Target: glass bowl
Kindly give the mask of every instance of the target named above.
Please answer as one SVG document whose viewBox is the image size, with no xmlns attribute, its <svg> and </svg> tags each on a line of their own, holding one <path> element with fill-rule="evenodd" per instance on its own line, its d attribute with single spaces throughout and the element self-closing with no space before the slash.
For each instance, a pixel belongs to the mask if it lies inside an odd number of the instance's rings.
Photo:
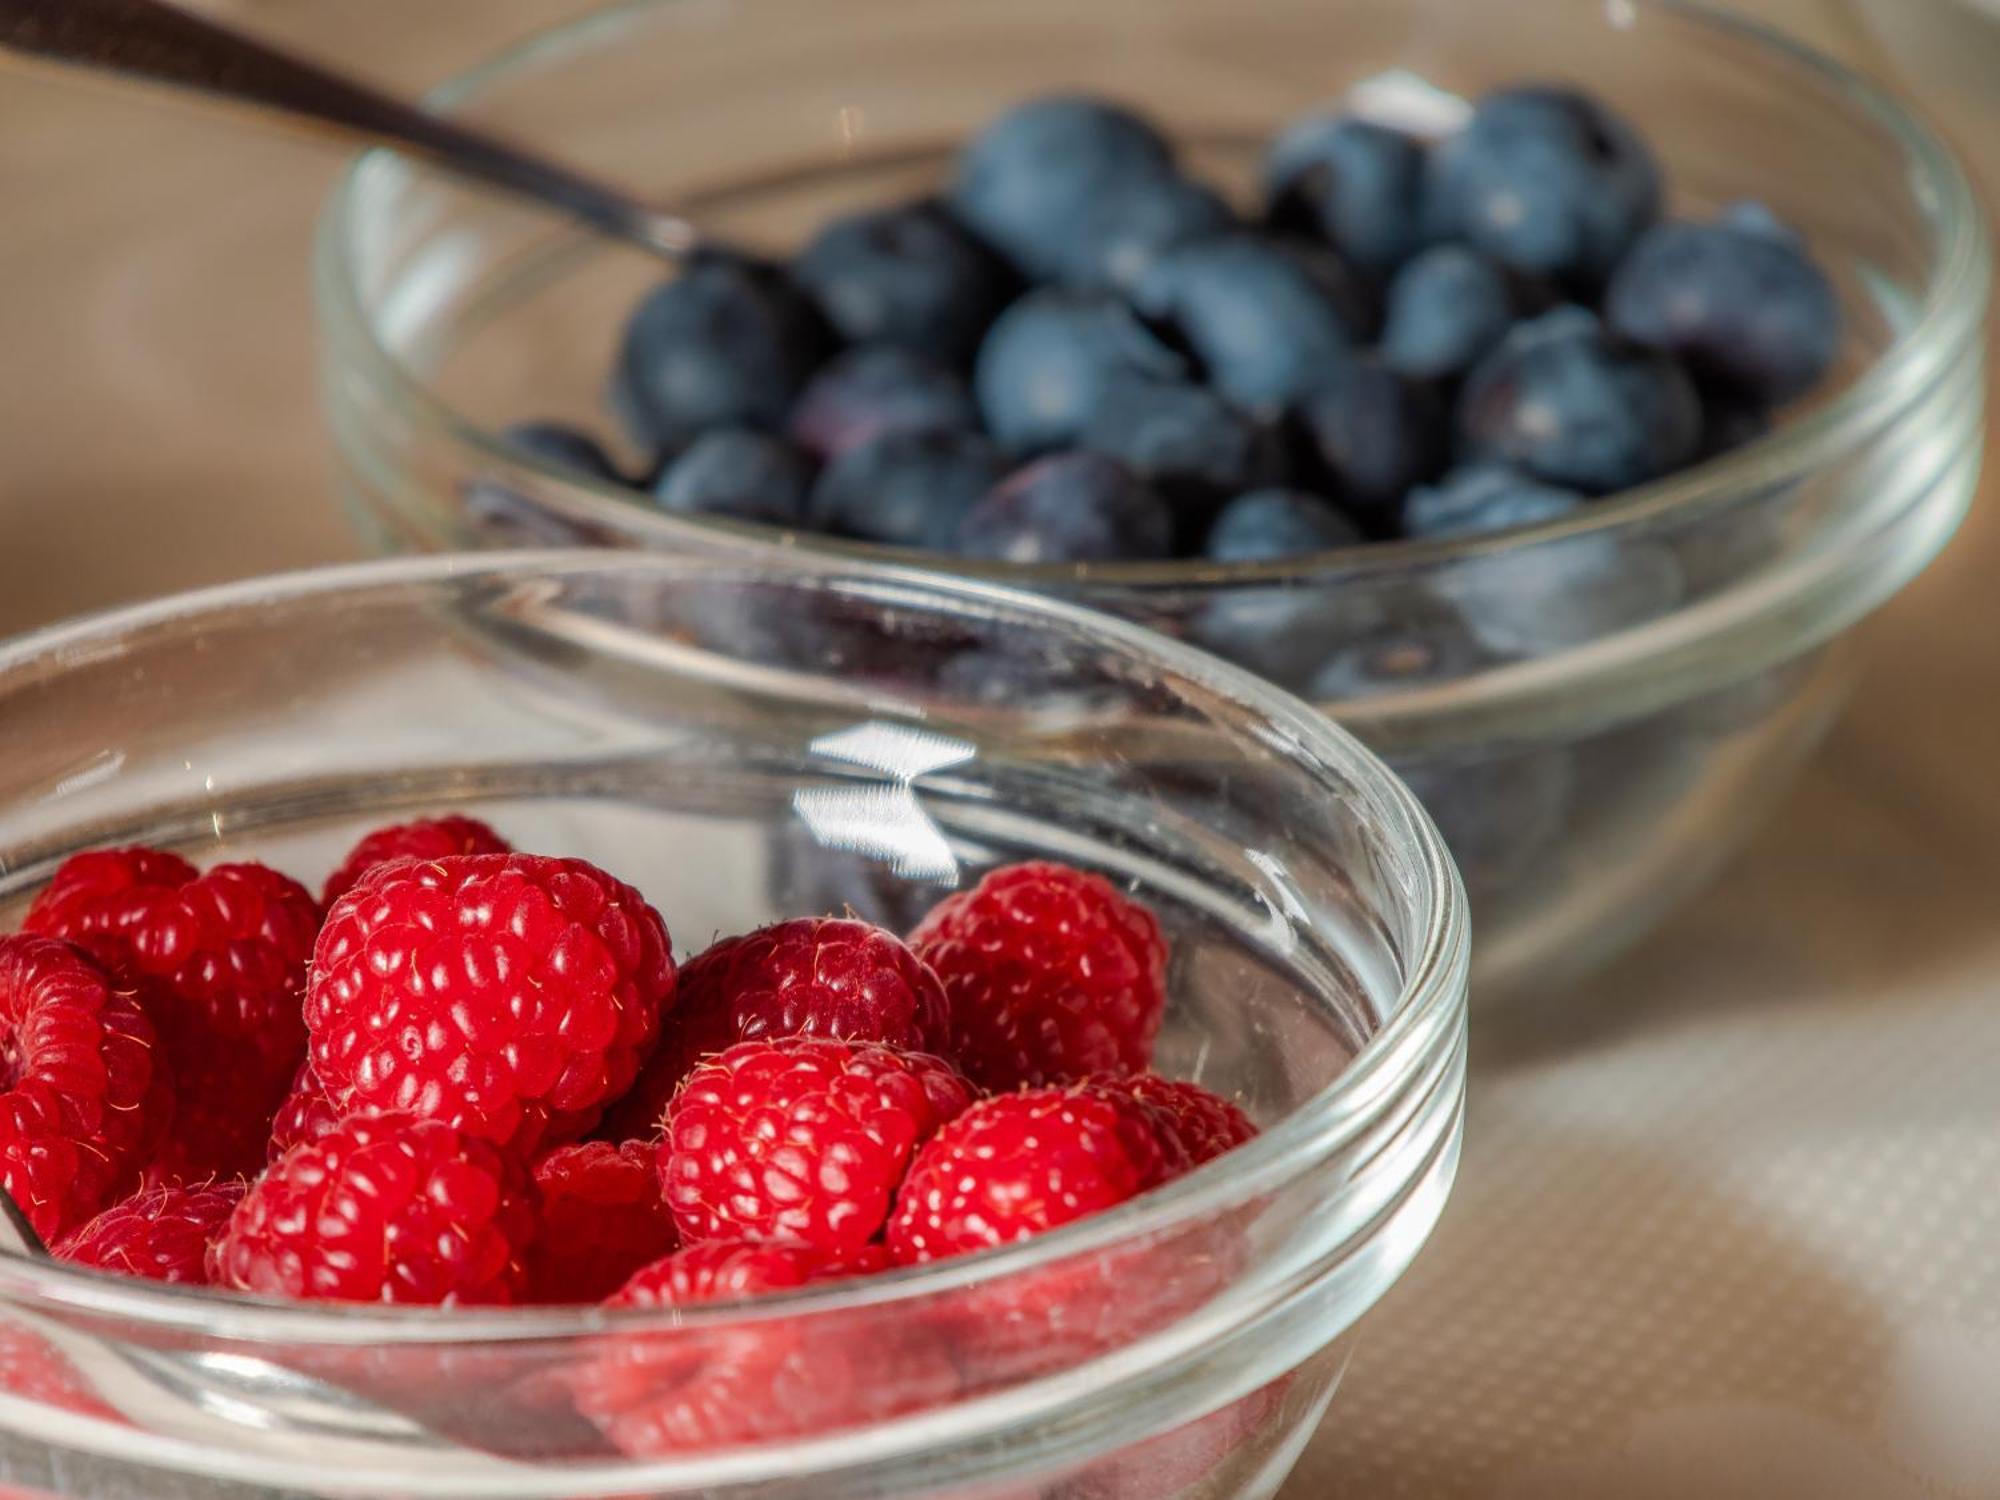
<svg viewBox="0 0 2000 1500">
<path fill-rule="evenodd" d="M 1247 197 L 1258 145 L 1281 123 L 1345 95 L 1415 122 L 1451 120 L 1469 95 L 1526 77 L 1571 79 L 1613 101 L 1650 134 L 1680 212 L 1756 197 L 1802 229 L 1838 284 L 1845 340 L 1828 386 L 1766 438 L 1565 522 L 1464 541 L 1377 544 L 1272 564 L 1030 567 L 925 559 L 942 570 L 1029 586 L 1207 643 L 1317 701 L 1389 760 L 1426 802 L 1456 854 L 1482 928 L 1474 989 L 1487 998 L 1579 974 L 1655 923 L 1739 847 L 1842 705 L 1853 669 L 1844 633 L 1921 570 L 1970 503 L 1978 464 L 1988 247 L 1977 201 L 1947 150 L 1898 105 L 1840 67 L 1756 26 L 1669 0 L 1552 0 L 1531 25 L 1486 0 L 1162 0 L 1142 5 L 863 0 L 830 9 L 811 0 L 658 1 L 617 6 L 520 48 L 440 91 L 440 105 L 508 128 L 687 211 L 712 234 L 782 254 L 832 213 L 935 186 L 956 143 L 1011 102 L 1046 90 L 1094 89 L 1134 103 L 1169 125 L 1196 170 Z M 691 551 L 767 545 L 780 534 L 665 515 L 632 494 L 539 464 L 494 435 L 513 420 L 563 418 L 608 431 L 602 392 L 625 316 L 661 267 L 379 153 L 359 163 L 327 213 L 317 259 L 326 392 L 351 511 L 385 550 L 560 542 Z M 862 552 L 816 537 L 780 537 L 784 545 L 836 555 Z"/>
<path fill-rule="evenodd" d="M 1378 760 L 1323 717 L 1257 679 L 1162 637 L 1052 600 L 906 570 L 775 557 L 738 562 L 579 552 L 397 560 L 241 584 L 85 620 L 0 646 L 0 928 L 11 928 L 57 862 L 79 849 L 143 840 L 207 861 L 255 857 L 316 881 L 364 827 L 442 807 L 479 814 L 525 847 L 592 858 L 642 887 L 687 950 L 780 916 L 856 905 L 908 915 L 994 863 L 1041 855 L 1102 871 L 1157 911 L 1175 952 L 1159 1066 L 1236 1098 L 1266 1129 L 1250 1146 L 1124 1208 L 1002 1252 L 763 1301 L 648 1314 L 575 1308 L 457 1311 L 287 1304 L 158 1286 L 0 1254 L 0 1490 L 105 1500 L 235 1497 L 944 1497 L 1025 1500 L 1268 1496 L 1327 1407 L 1361 1315 L 1398 1276 L 1431 1231 L 1455 1170 L 1463 1108 L 1467 925 L 1462 891 L 1433 825 Z M 620 1453 L 577 1410 L 621 1414 L 719 1392 L 771 1337 L 789 1340 L 765 1442 Z M 1003 651 L 1022 697 L 1011 707 L 961 685 L 967 651 Z"/>
</svg>

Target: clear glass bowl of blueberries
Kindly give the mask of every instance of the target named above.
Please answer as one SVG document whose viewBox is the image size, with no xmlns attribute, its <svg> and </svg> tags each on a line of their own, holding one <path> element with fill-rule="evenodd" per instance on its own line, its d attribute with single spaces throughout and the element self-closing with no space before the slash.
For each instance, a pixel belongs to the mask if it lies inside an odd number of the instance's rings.
<svg viewBox="0 0 2000 1500">
<path fill-rule="evenodd" d="M 1048 593 L 1123 615 L 1231 658 L 1320 705 L 1386 757 L 1431 809 L 1463 870 L 1481 936 L 1474 986 L 1484 999 L 1580 974 L 1647 929 L 1723 864 L 1834 718 L 1852 677 L 1848 630 L 1923 568 L 1969 504 L 1977 475 L 1989 245 L 1978 205 L 1951 154 L 1902 107 L 1836 65 L 1750 24 L 1666 0 L 1550 3 L 1531 26 L 1487 4 L 1168 0 L 1140 7 L 753 1 L 726 9 L 666 0 L 617 7 L 535 40 L 443 89 L 440 104 L 504 126 L 684 209 L 715 246 L 678 272 L 380 153 L 359 163 L 326 216 L 318 262 L 327 388 L 348 503 L 383 549 L 559 544 L 873 554 Z M 1005 705 L 1034 671 L 990 648 L 957 663 L 958 679 Z M 851 641 L 851 672 L 894 671 Z"/>
</svg>

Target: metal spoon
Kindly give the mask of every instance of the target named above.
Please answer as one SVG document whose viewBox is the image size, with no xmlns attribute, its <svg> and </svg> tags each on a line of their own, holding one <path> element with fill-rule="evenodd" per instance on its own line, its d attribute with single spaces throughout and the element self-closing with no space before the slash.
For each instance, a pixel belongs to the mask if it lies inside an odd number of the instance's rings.
<svg viewBox="0 0 2000 1500">
<path fill-rule="evenodd" d="M 252 1356 L 218 1351 L 164 1352 L 117 1343 L 16 1305 L 0 1316 L 38 1335 L 66 1359 L 100 1399 L 142 1431 L 187 1442 L 298 1463 L 363 1470 L 389 1462 L 402 1472 L 460 1478 L 524 1472 L 522 1466 L 465 1446 L 352 1391 Z M 0 1251 L 44 1261 L 51 1258 L 44 1243 L 5 1187 L 0 1187 Z"/>
<path fill-rule="evenodd" d="M 162 0 L 0 0 L 0 53 L 50 60 L 179 87 L 217 101 L 240 105 L 352 141 L 391 146 L 466 178 L 545 204 L 604 232 L 676 260 L 696 250 L 700 237 L 688 221 L 486 132 L 456 123 Z"/>
</svg>

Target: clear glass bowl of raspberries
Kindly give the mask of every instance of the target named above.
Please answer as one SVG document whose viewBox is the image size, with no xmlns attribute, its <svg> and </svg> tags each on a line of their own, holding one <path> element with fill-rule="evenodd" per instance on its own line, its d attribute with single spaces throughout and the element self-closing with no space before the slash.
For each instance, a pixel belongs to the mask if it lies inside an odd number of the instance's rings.
<svg viewBox="0 0 2000 1500">
<path fill-rule="evenodd" d="M 440 92 L 441 104 L 511 128 L 686 209 L 717 249 L 682 275 L 377 155 L 349 177 L 326 218 L 318 268 L 331 406 L 353 513 L 391 549 L 563 543 L 681 549 L 785 544 L 853 555 L 893 544 L 955 573 L 1025 585 L 1139 620 L 1244 664 L 1329 710 L 1398 768 L 1444 828 L 1479 914 L 1478 994 L 1546 987 L 1603 961 L 1721 867 L 1832 720 L 1851 681 L 1845 632 L 1914 575 L 1948 536 L 1974 490 L 1988 253 L 1983 215 L 1949 152 L 1893 99 L 1767 31 L 1668 0 L 1543 5 L 1531 26 L 1494 4 L 1192 0 L 1130 8 L 947 0 L 921 8 L 760 0 L 716 13 L 668 0 L 617 8 L 534 42 Z"/>
<path fill-rule="evenodd" d="M 0 1490 L 58 1497 L 692 1497 L 1094 1500 L 1268 1496 L 1323 1415 L 1365 1314 L 1422 1246 L 1450 1190 L 1462 1121 L 1468 932 L 1464 894 L 1436 829 L 1379 760 L 1304 703 L 1181 643 L 1064 603 L 912 570 L 798 559 L 688 559 L 582 551 L 399 560 L 239 585 L 75 623 L 0 648 L 0 1028 L 0 1178 L 53 1253 L 50 1263 L 0 1253 Z"/>
</svg>

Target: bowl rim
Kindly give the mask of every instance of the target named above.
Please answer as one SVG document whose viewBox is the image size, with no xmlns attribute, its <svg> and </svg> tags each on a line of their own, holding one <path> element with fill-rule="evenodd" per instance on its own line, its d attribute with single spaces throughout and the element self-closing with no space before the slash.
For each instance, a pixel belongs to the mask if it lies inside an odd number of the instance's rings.
<svg viewBox="0 0 2000 1500">
<path fill-rule="evenodd" d="M 1736 450 L 1662 479 L 1603 497 L 1569 517 L 1467 537 L 1376 541 L 1270 561 L 1219 564 L 1196 558 L 1143 562 L 1024 564 L 894 548 L 718 518 L 674 515 L 634 501 L 633 491 L 536 457 L 462 415 L 381 341 L 360 295 L 353 232 L 370 177 L 380 163 L 401 160 L 385 147 L 363 152 L 341 175 L 323 207 L 314 241 L 314 279 L 323 312 L 376 382 L 490 470 L 520 472 L 578 495 L 592 510 L 580 519 L 663 547 L 784 548 L 848 561 L 920 566 L 953 576 L 1021 586 L 1202 589 L 1399 576 L 1565 542 L 1580 536 L 1639 529 L 1670 515 L 1695 513 L 1804 475 L 1866 432 L 1886 424 L 1951 356 L 1967 330 L 1981 322 L 1991 259 L 1988 225 L 1968 174 L 1946 141 L 1896 96 L 1830 56 L 1772 26 L 1705 0 L 1624 0 L 1626 9 L 1658 11 L 1760 50 L 1816 77 L 1852 110 L 1874 121 L 1899 146 L 1912 173 L 1912 193 L 1935 228 L 1930 270 L 1916 315 L 1842 391 Z M 635 23 L 685 8 L 688 0 L 615 0 L 569 21 L 546 27 L 454 76 L 426 96 L 432 106 L 449 113 L 473 101 L 483 89 Z M 614 504 L 609 521 L 597 508 Z"/>
<path fill-rule="evenodd" d="M 1417 880 L 1402 897 L 1418 929 L 1398 995 L 1350 1062 L 1321 1089 L 1228 1157 L 1109 1211 L 1018 1244 L 947 1261 L 741 1301 L 672 1309 L 609 1310 L 592 1306 L 451 1309 L 291 1301 L 134 1280 L 0 1251 L 0 1307 L 20 1300 L 159 1329 L 254 1341 L 302 1340 L 325 1345 L 517 1345 L 606 1331 L 721 1327 L 805 1314 L 837 1313 L 930 1297 L 1193 1223 L 1298 1179 L 1366 1130 L 1439 1047 L 1461 1042 L 1466 1013 L 1469 928 L 1465 892 L 1436 827 L 1413 794 L 1357 739 L 1302 701 L 1240 668 L 1129 622 L 1041 595 L 909 568 L 878 567 L 810 556 L 778 555 L 722 565 L 723 575 L 747 583 L 857 580 L 894 591 L 899 603 L 927 600 L 1024 614 L 1200 685 L 1203 695 L 1245 715 L 1260 741 L 1311 777 L 1342 780 L 1368 822 L 1410 853 Z M 0 643 L 0 693 L 22 674 L 48 676 L 116 654 L 132 636 L 225 613 L 404 588 L 614 574 L 717 578 L 715 558 L 584 549 L 424 555 L 364 561 L 260 576 L 76 617 Z M 1365 1241 L 1378 1226 L 1364 1225 L 1355 1238 Z"/>
</svg>

